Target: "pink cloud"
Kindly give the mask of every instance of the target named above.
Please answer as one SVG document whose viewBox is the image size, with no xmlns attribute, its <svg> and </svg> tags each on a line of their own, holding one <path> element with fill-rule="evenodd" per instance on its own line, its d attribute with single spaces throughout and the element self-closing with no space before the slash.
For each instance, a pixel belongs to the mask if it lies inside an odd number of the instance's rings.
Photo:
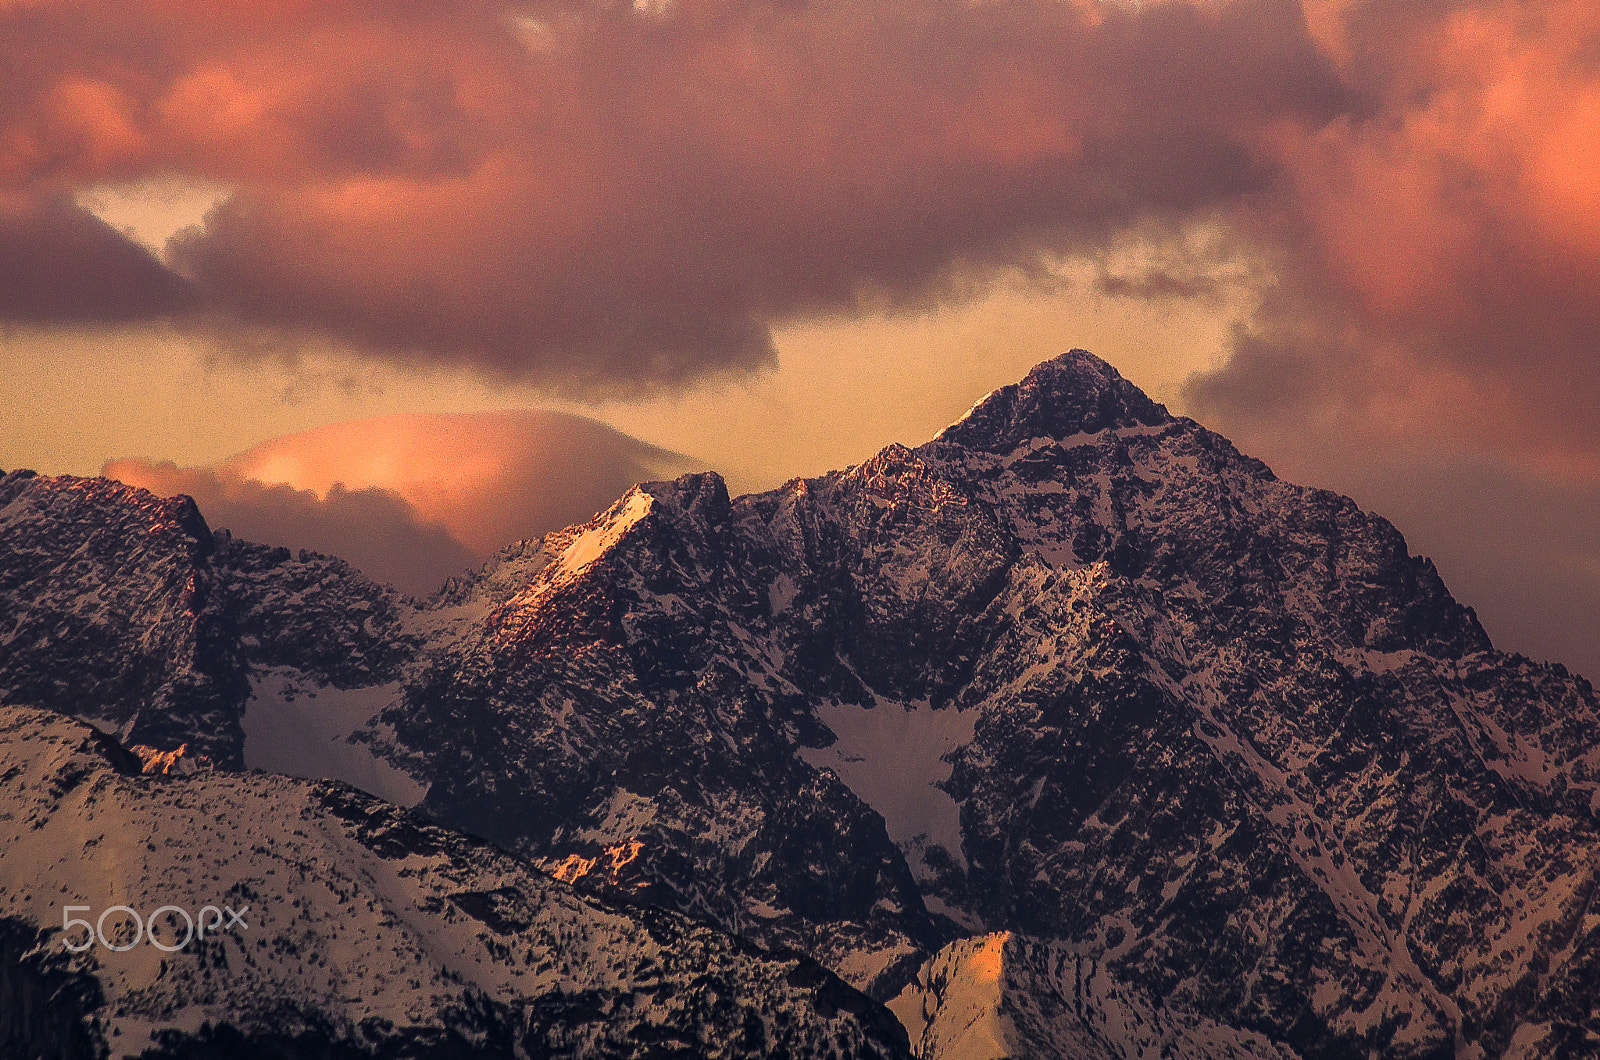
<svg viewBox="0 0 1600 1060">
<path fill-rule="evenodd" d="M 1600 425 L 1590 413 L 1600 390 L 1600 147 L 1600 8 L 1567 0 L 1537 5 L 1490 1 L 1436 5 L 1332 5 L 1324 29 L 1369 97 L 1367 110 L 1284 142 L 1272 207 L 1249 218 L 1261 246 L 1271 248 L 1282 282 L 1228 368 L 1199 387 L 1205 408 L 1241 419 L 1285 415 L 1286 423 L 1335 400 L 1346 427 L 1407 434 L 1430 429 L 1441 439 L 1533 467 L 1600 473 Z M 1251 374 L 1290 369 L 1307 387 L 1285 390 Z M 1414 399 L 1396 403 L 1384 393 L 1411 392 Z"/>
<path fill-rule="evenodd" d="M 0 194 L 0 320 L 30 323 L 85 323 L 133 320 L 189 311 L 198 304 L 197 293 L 183 280 L 169 271 L 146 249 L 87 212 L 62 198 L 37 199 Z"/>
<path fill-rule="evenodd" d="M 679 385 L 716 371 L 750 371 L 773 363 L 772 328 L 791 321 L 937 301 L 1000 269 L 1036 270 L 1043 256 L 1095 249 L 1129 233 L 1219 221 L 1252 243 L 1281 284 L 1256 326 L 1256 354 L 1288 332 L 1317 347 L 1322 322 L 1346 317 L 1367 349 L 1401 350 L 1420 380 L 1462 373 L 1487 394 L 1509 373 L 1529 396 L 1513 411 L 1538 448 L 1599 449 L 1592 429 L 1565 416 L 1534 422 L 1552 400 L 1600 385 L 1590 338 L 1600 317 L 1600 79 L 1593 62 L 1600 16 L 1584 1 L 1449 0 L 1432 4 L 1296 0 L 947 4 L 676 0 L 654 5 L 339 2 L 242 8 L 199 0 L 142 0 L 110 6 L 47 0 L 0 9 L 0 184 L 33 209 L 89 182 L 181 173 L 235 187 L 235 196 L 171 247 L 168 272 L 144 276 L 151 298 L 121 297 L 113 284 L 79 284 L 70 320 L 176 313 L 198 296 L 205 325 L 327 335 L 384 358 L 464 365 L 585 395 Z M 58 217 L 60 248 L 0 229 L 0 258 L 18 275 L 77 249 L 126 264 L 126 246 L 88 247 Z M 41 319 L 34 300 L 0 309 L 10 319 Z"/>
<path fill-rule="evenodd" d="M 518 378 L 581 397 L 683 386 L 717 372 L 753 372 L 774 364 L 773 328 L 881 307 L 916 308 L 963 296 L 997 274 L 1040 275 L 1043 261 L 1201 224 L 1221 230 L 1259 263 L 1259 300 L 1222 369 L 1195 382 L 1190 405 L 1248 446 L 1338 450 L 1339 439 L 1427 447 L 1548 481 L 1600 481 L 1600 9 L 1588 0 L 1149 0 L 1004 0 L 998 3 L 691 0 L 609 5 L 565 0 L 223 4 L 208 0 L 41 0 L 0 5 L 0 183 L 11 213 L 0 212 L 0 320 L 79 322 L 180 316 L 201 328 L 329 337 L 372 356 Z M 157 260 L 62 203 L 87 184 L 176 173 L 233 187 L 234 196 Z M 1154 270 L 1146 280 L 1102 284 L 1119 297 L 1205 295 L 1209 278 Z M 435 513 L 418 485 L 407 503 Z"/>
<path fill-rule="evenodd" d="M 589 519 L 638 481 L 676 475 L 695 466 L 690 459 L 643 443 L 595 421 L 554 412 L 510 411 L 468 414 L 405 414 L 332 424 L 263 442 L 211 468 L 184 468 L 134 459 L 108 462 L 103 474 L 163 494 L 186 493 L 194 497 L 210 523 L 252 540 L 325 551 L 347 558 L 370 575 L 424 594 L 509 543 Z"/>
<path fill-rule="evenodd" d="M 678 384 L 713 371 L 748 371 L 773 362 L 772 327 L 869 305 L 920 305 L 948 294 L 952 282 L 1000 268 L 1037 268 L 1041 256 L 1109 239 L 1131 223 L 1180 223 L 1260 191 L 1271 176 L 1265 131 L 1322 123 L 1346 106 L 1346 93 L 1312 40 L 1294 0 L 1238 0 L 1225 4 L 1074 5 L 1032 0 L 977 6 L 882 0 L 784 5 L 677 0 L 652 8 L 553 3 L 523 9 L 497 3 L 292 5 L 269 16 L 147 0 L 92 19 L 77 3 L 41 3 L 0 13 L 0 57 L 23 90 L 0 105 L 0 183 L 26 189 L 177 171 L 237 186 L 235 197 L 171 248 L 172 265 L 204 292 L 215 319 L 332 336 L 382 356 L 469 365 L 586 394 Z"/>
<path fill-rule="evenodd" d="M 211 527 L 228 529 L 240 537 L 265 544 L 308 549 L 345 558 L 373 578 L 417 595 L 428 595 L 450 577 L 471 568 L 479 558 L 438 523 L 424 521 L 397 492 L 371 487 L 351 490 L 336 482 L 324 494 L 235 476 L 204 468 L 180 468 L 169 462 L 151 463 L 135 459 L 108 461 L 101 474 L 166 496 L 186 494 L 194 498 Z"/>
</svg>

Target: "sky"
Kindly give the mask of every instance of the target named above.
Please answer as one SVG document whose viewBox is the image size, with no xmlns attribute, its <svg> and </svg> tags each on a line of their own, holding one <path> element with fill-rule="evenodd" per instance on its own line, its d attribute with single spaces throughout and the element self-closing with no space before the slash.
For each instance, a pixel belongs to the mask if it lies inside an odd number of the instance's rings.
<svg viewBox="0 0 1600 1060">
<path fill-rule="evenodd" d="M 1293 480 L 1341 490 L 1399 525 L 1503 646 L 1600 674 L 1600 13 L 1591 0 L 583 0 L 285 0 L 248 6 L 200 0 L 0 1 L 0 467 L 95 475 L 194 494 L 215 523 L 260 538 L 334 549 L 417 592 L 511 536 L 532 536 L 615 494 L 627 480 L 711 466 L 739 492 L 855 462 L 891 441 L 923 441 L 989 391 L 1071 346 L 1092 349 L 1173 410 L 1196 417 Z"/>
</svg>

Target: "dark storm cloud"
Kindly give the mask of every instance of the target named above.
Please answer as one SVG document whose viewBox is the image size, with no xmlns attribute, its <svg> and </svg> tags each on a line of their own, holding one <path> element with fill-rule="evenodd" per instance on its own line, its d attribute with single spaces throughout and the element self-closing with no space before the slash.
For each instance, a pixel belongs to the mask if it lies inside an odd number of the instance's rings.
<svg viewBox="0 0 1600 1060">
<path fill-rule="evenodd" d="M 35 75 L 30 90 L 0 108 L 0 135 L 15 146 L 0 171 L 13 184 L 126 177 L 165 168 L 234 184 L 238 194 L 171 247 L 172 263 L 232 320 L 332 336 L 388 357 L 459 363 L 586 393 L 673 384 L 719 369 L 747 370 L 771 363 L 773 325 L 874 307 L 926 304 L 998 267 L 1034 269 L 1043 257 L 1106 242 L 1134 222 L 1176 225 L 1258 194 L 1274 179 L 1273 139 L 1289 127 L 1318 127 L 1351 102 L 1292 0 L 1102 5 L 1027 1 L 989 5 L 874 0 L 871 4 L 670 2 L 660 5 L 290 5 L 266 15 L 147 0 L 149 19 L 124 14 L 99 25 L 75 4 L 26 4 L 7 15 L 29 52 L 8 62 Z"/>
<path fill-rule="evenodd" d="M 719 367 L 749 369 L 772 361 L 770 327 L 787 320 L 938 299 L 947 283 L 1000 266 L 1036 267 L 1042 255 L 1100 241 L 1147 217 L 1173 224 L 1262 188 L 1269 175 L 1255 143 L 1270 123 L 1326 120 L 1344 98 L 1289 2 L 1252 0 L 1206 9 L 1180 4 L 1087 13 L 1059 2 L 978 6 L 881 0 L 873 4 L 671 5 L 658 17 L 623 8 L 569 12 L 522 74 L 530 113 L 505 125 L 494 151 L 458 182 L 389 180 L 343 196 L 321 187 L 246 191 L 173 248 L 177 264 L 243 319 L 325 330 L 374 348 L 563 381 L 578 389 L 678 379 Z"/>
<path fill-rule="evenodd" d="M 189 284 L 167 269 L 147 250 L 83 209 L 57 198 L 39 200 L 0 194 L 0 320 L 33 324 L 70 324 L 136 320 L 182 312 L 193 308 L 197 301 Z"/>
</svg>

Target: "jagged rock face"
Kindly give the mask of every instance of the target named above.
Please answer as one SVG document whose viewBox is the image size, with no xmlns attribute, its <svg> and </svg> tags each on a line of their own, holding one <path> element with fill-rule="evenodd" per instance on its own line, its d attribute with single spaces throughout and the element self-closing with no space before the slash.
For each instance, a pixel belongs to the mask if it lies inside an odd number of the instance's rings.
<svg viewBox="0 0 1600 1060">
<path fill-rule="evenodd" d="M 415 641 L 403 629 L 408 603 L 392 589 L 373 582 L 340 558 L 241 541 L 219 530 L 210 563 L 229 608 L 231 623 L 252 668 L 293 667 L 318 684 L 344 688 L 369 686 L 395 679 L 415 651 Z"/>
<path fill-rule="evenodd" d="M 213 534 L 189 497 L 164 499 L 107 479 L 50 478 L 17 471 L 0 478 L 0 631 L 0 702 L 36 704 L 96 721 L 120 731 L 126 741 L 167 753 L 186 743 L 190 752 L 234 768 L 244 763 L 242 718 L 250 698 L 250 671 L 287 664 L 317 683 L 349 688 L 392 679 L 415 648 L 399 628 L 404 603 L 394 591 L 375 584 L 340 559 L 237 541 L 223 530 Z"/>
<path fill-rule="evenodd" d="M 49 945 L 49 932 L 23 917 L 0 917 L 0 1055 L 57 1060 L 100 1060 L 104 1052 L 90 1023 L 92 1013 L 105 1004 L 95 977 L 72 970 L 70 954 Z"/>
<path fill-rule="evenodd" d="M 483 844 L 424 822 L 340 784 L 218 772 L 171 779 L 130 775 L 127 759 L 94 730 L 50 712 L 0 707 L 0 792 L 8 811 L 0 820 L 0 947 L 13 958 L 0 972 L 0 991 L 12 1002 L 0 1016 L 0 1051 L 89 1056 L 106 1047 L 153 1057 L 329 1055 L 345 1057 L 446 1055 L 456 1057 L 564 1056 L 622 1058 L 759 1056 L 892 1058 L 906 1056 L 903 1030 L 883 1009 L 801 956 L 769 956 L 736 939 L 663 911 L 621 908 L 584 897 Z M 213 903 L 247 911 L 244 922 L 178 949 L 181 928 L 163 937 L 170 954 L 142 945 L 65 957 L 61 907 L 88 905 L 90 918 L 116 903 L 147 914 L 166 904 L 193 912 Z"/>
<path fill-rule="evenodd" d="M 1250 1029 L 1225 1026 L 1187 1012 L 1153 1006 L 1142 992 L 1117 978 L 1099 959 L 1068 946 L 1001 931 L 953 942 L 934 956 L 890 1006 L 912 1032 L 913 1053 L 922 1060 L 1007 1060 L 1012 1057 L 1184 1056 L 1204 1060 L 1294 1060 L 1294 1050 Z"/>
<path fill-rule="evenodd" d="M 0 702 L 32 702 L 127 727 L 130 741 L 168 748 L 188 741 L 201 753 L 235 763 L 240 742 L 238 707 L 247 692 L 243 660 L 236 650 L 207 560 L 213 548 L 212 534 L 189 498 L 162 499 L 105 479 L 40 478 L 24 471 L 0 477 L 0 670 Z"/>
<path fill-rule="evenodd" d="M 768 588 L 741 576 L 756 559 L 740 552 L 727 493 L 715 476 L 698 476 L 653 493 L 634 492 L 593 523 L 547 538 L 533 578 L 464 637 L 431 654 L 399 706 L 382 717 L 431 783 L 423 811 L 494 839 L 575 882 L 702 915 L 763 942 L 802 948 L 869 988 L 889 972 L 902 976 L 939 931 L 924 910 L 911 875 L 877 815 L 832 774 L 816 770 L 796 755 L 796 730 L 822 736 L 801 692 L 754 684 L 746 649 L 771 624 Z"/>
<path fill-rule="evenodd" d="M 939 434 L 939 440 L 973 451 L 1006 455 L 1037 439 L 1069 439 L 1075 436 L 1143 426 L 1154 427 L 1173 422 L 1167 410 L 1126 380 L 1109 365 L 1084 352 L 1075 350 L 1034 370 L 1018 384 L 1001 388 L 984 397 L 965 417 Z"/>
<path fill-rule="evenodd" d="M 429 759 L 429 813 L 496 837 L 580 882 L 698 911 L 760 939 L 798 944 L 885 997 L 903 964 L 850 965 L 838 943 L 860 949 L 880 924 L 927 948 L 940 940 L 903 916 L 917 904 L 885 857 L 869 849 L 847 793 L 818 795 L 836 774 L 879 811 L 939 926 L 1014 930 L 1070 948 L 1154 1009 L 1262 1035 L 1305 1056 L 1437 1054 L 1463 1039 L 1495 1055 L 1520 1035 L 1577 1033 L 1558 1025 L 1532 1030 L 1542 984 L 1580 973 L 1589 942 L 1581 923 L 1596 854 L 1593 689 L 1563 671 L 1495 653 L 1473 616 L 1389 524 L 1335 494 L 1288 485 L 1214 434 L 1151 403 L 1100 361 L 1076 353 L 1046 364 L 919 449 L 892 447 L 857 468 L 729 502 L 712 475 L 643 487 L 591 524 L 545 540 L 537 573 L 472 635 L 433 657 L 430 678 L 387 715 L 400 745 Z M 881 780 L 907 760 L 879 736 L 895 716 L 906 746 L 950 732 L 946 777 L 907 776 L 928 803 L 954 802 L 958 840 L 939 843 L 938 813 L 906 808 Z M 779 824 L 798 805 L 842 836 L 831 849 L 783 844 Z"/>
<path fill-rule="evenodd" d="M 1590 684 L 1562 669 L 1495 652 L 1475 619 L 1389 524 L 1335 494 L 1290 485 L 1195 422 L 1171 416 L 1100 361 L 1075 350 L 984 399 L 961 421 L 916 450 L 894 445 L 857 467 L 734 500 L 713 474 L 642 486 L 588 524 L 518 545 L 425 605 L 410 605 L 321 556 L 267 561 L 258 547 L 226 542 L 197 563 L 211 573 L 263 710 L 266 669 L 313 687 L 371 692 L 375 717 L 358 736 L 426 786 L 422 812 L 493 841 L 581 888 L 690 912 L 765 944 L 797 947 L 884 1001 L 965 965 L 957 936 L 1010 931 L 992 992 L 1005 1045 L 1019 1055 L 1296 1056 L 1585 1055 L 1600 984 L 1590 900 L 1600 859 L 1599 705 Z M 919 1034 L 932 1058 L 951 1037 Z"/>
<path fill-rule="evenodd" d="M 1167 1006 L 1270 1032 L 1308 1055 L 1450 1053 L 1456 1032 L 1494 1054 L 1510 1044 L 1541 971 L 1586 950 L 1575 919 L 1593 887 L 1595 750 L 1582 736 L 1597 714 L 1593 689 L 1559 669 L 1493 653 L 1472 614 L 1451 600 L 1429 563 L 1411 558 L 1393 528 L 1333 494 L 1288 486 L 1187 420 L 1111 432 L 1034 466 L 1040 442 L 997 457 L 935 442 L 928 453 L 968 481 L 1055 570 L 1028 570 L 997 604 L 999 638 L 966 693 L 980 714 L 974 741 L 959 752 L 950 789 L 961 802 L 972 868 L 967 891 L 986 922 L 1075 941 Z"/>
</svg>

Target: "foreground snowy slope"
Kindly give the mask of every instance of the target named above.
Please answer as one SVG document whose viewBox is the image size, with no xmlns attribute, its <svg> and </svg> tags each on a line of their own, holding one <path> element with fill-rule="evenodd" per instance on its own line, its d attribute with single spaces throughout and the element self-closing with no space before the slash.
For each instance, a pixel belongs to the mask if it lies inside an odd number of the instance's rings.
<svg viewBox="0 0 1600 1060">
<path fill-rule="evenodd" d="M 97 731 L 51 712 L 0 707 L 0 980 L 0 1053 L 91 1057 L 103 1045 L 119 1056 L 543 1056 L 603 1057 L 903 1056 L 902 1031 L 886 1012 L 803 958 L 766 956 L 748 945 L 668 913 L 610 906 L 582 896 L 490 849 L 339 785 L 257 775 L 140 776 L 136 759 Z M 204 924 L 207 905 L 242 914 L 184 947 L 184 914 Z M 126 912 L 101 921 L 101 912 L 119 904 L 161 924 L 160 945 L 138 941 Z M 97 922 L 110 941 L 71 957 L 88 929 L 60 930 L 65 916 Z M 151 917 L 163 905 L 183 911 Z"/>
<path fill-rule="evenodd" d="M 1589 913 L 1600 856 L 1600 705 L 1586 680 L 1494 649 L 1475 619 L 1391 525 L 1334 493 L 1290 485 L 1195 422 L 1171 415 L 1093 356 L 1074 350 L 991 395 L 930 443 L 888 448 L 856 467 L 736 499 L 713 474 L 639 486 L 589 523 L 517 545 L 427 603 L 404 602 L 334 560 L 218 539 L 197 559 L 155 534 L 117 570 L 187 563 L 211 581 L 222 644 L 247 689 L 220 712 L 239 726 L 238 759 L 304 773 L 332 772 L 493 842 L 578 888 L 692 913 L 764 945 L 802 950 L 896 1010 L 926 1058 L 999 1050 L 1018 1056 L 1588 1056 L 1600 1049 L 1600 918 Z M 101 519 L 76 481 L 10 478 L 0 531 L 39 547 L 6 576 L 32 617 L 0 676 L 48 697 L 51 642 L 36 635 L 111 572 L 49 551 L 48 519 Z M 181 735 L 186 718 L 158 696 L 129 693 L 117 714 Z M 134 495 L 95 500 L 110 510 L 164 502 Z M 182 677 L 195 667 L 169 652 L 155 669 Z M 935 983 L 967 983 L 948 1012 Z"/>
</svg>

